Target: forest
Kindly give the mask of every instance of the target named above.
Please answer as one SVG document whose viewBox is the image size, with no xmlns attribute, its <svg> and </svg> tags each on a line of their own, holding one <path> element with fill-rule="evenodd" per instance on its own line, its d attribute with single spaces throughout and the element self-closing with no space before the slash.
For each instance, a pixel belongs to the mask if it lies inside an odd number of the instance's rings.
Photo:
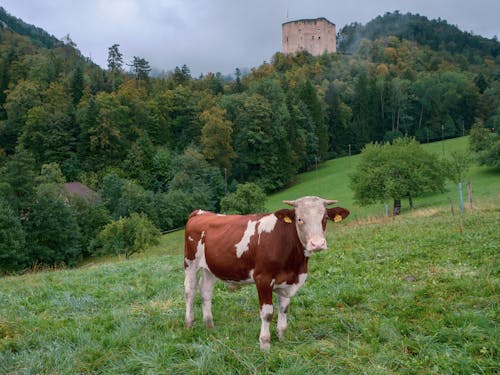
<svg viewBox="0 0 500 375">
<path fill-rule="evenodd" d="M 350 153 L 358 153 L 369 142 L 388 142 L 403 136 L 414 137 L 422 143 L 466 135 L 474 125 L 497 132 L 500 127 L 500 44 L 495 38 L 488 39 L 462 31 L 442 20 L 430 20 L 420 15 L 388 13 L 362 25 L 354 22 L 338 32 L 339 53 L 314 57 L 306 52 L 295 55 L 274 54 L 270 60 L 244 74 L 240 66 L 228 77 L 216 72 L 193 77 L 188 66 L 175 67 L 162 76 L 152 76 L 149 62 L 137 55 L 126 59 L 117 43 L 109 47 L 107 69 L 103 69 L 81 54 L 69 36 L 60 41 L 38 28 L 26 24 L 0 8 L 0 235 L 6 239 L 0 246 L 0 262 L 4 271 L 21 270 L 36 264 L 73 264 L 108 247 L 99 241 L 103 228 L 123 218 L 133 218 L 163 231 L 182 226 L 189 212 L 195 208 L 220 210 L 221 199 L 243 183 L 254 183 L 269 194 L 290 185 L 298 173 L 314 168 L 323 161 Z M 64 183 L 78 181 L 97 193 L 91 197 L 76 196 L 64 190 Z"/>
</svg>

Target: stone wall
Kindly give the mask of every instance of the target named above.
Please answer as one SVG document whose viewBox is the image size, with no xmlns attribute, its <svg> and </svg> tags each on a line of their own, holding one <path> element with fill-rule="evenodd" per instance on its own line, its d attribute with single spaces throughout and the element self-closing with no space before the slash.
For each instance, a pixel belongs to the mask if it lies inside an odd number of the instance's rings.
<svg viewBox="0 0 500 375">
<path fill-rule="evenodd" d="M 282 52 L 286 54 L 291 53 L 296 53 L 305 50 L 315 56 L 321 55 L 325 51 L 329 53 L 336 52 L 336 26 L 325 18 L 318 18 L 316 19 L 305 19 L 287 22 L 282 25 Z"/>
</svg>

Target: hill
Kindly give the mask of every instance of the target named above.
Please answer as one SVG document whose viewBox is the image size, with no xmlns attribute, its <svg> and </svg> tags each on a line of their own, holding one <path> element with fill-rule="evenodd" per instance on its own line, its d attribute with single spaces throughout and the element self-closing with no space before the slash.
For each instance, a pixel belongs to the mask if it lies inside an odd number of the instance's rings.
<svg viewBox="0 0 500 375">
<path fill-rule="evenodd" d="M 360 155 L 334 159 L 321 164 L 317 170 L 298 175 L 295 184 L 291 187 L 280 192 L 269 196 L 265 205 L 271 211 L 283 207 L 282 200 L 293 199 L 306 195 L 316 195 L 326 198 L 339 200 L 339 204 L 351 210 L 351 219 L 362 219 L 368 216 L 385 216 L 385 208 L 382 204 L 363 207 L 356 204 L 353 200 L 353 194 L 349 187 L 349 175 L 358 162 Z M 473 197 L 476 204 L 483 202 L 487 206 L 498 200 L 500 188 L 500 179 L 495 169 L 474 165 L 467 175 L 467 182 L 471 182 L 473 187 Z M 437 206 L 449 206 L 451 200 L 456 209 L 458 205 L 458 195 L 457 188 L 449 181 L 445 193 L 428 194 L 416 200 L 416 208 L 427 208 Z M 453 151 L 467 152 L 467 136 L 423 145 L 425 149 L 440 156 L 449 154 Z M 403 212 L 409 212 L 408 205 L 404 202 Z M 387 202 L 390 210 L 391 202 Z"/>
<path fill-rule="evenodd" d="M 11 15 L 2 7 L 0 7 L 0 27 L 11 31 L 20 35 L 28 37 L 33 43 L 40 47 L 53 48 L 63 45 L 63 42 L 58 39 L 41 28 L 26 23 L 22 20 Z"/>
<path fill-rule="evenodd" d="M 257 337 L 260 323 L 256 293 L 252 286 L 233 292 L 220 282 L 216 284 L 213 303 L 216 328 L 208 331 L 201 324 L 200 300 L 196 302 L 196 322 L 192 331 L 183 328 L 184 308 L 182 257 L 180 247 L 174 252 L 70 270 L 0 278 L 0 370 L 1 374 L 30 373 L 264 373 L 402 373 L 498 373 L 498 353 L 499 331 L 495 321 L 500 292 L 498 282 L 498 209 L 477 210 L 458 216 L 434 209 L 363 225 L 343 223 L 330 226 L 327 238 L 331 249 L 312 258 L 308 281 L 293 299 L 289 311 L 289 328 L 284 342 L 278 342 L 273 324 L 271 353 L 264 355 L 259 351 Z"/>
<path fill-rule="evenodd" d="M 48 36 L 4 13 L 5 28 L 0 28 L 0 205 L 4 224 L 0 232 L 9 233 L 10 243 L 1 249 L 3 271 L 24 270 L 35 264 L 74 264 L 103 250 L 96 239 L 109 223 L 137 213 L 163 231 L 182 226 L 189 212 L 196 208 L 219 211 L 221 198 L 245 182 L 254 182 L 271 195 L 291 185 L 300 173 L 313 171 L 319 163 L 319 175 L 326 174 L 317 186 L 342 186 L 340 182 L 329 179 L 329 166 L 339 165 L 340 177 L 346 181 L 349 158 L 336 162 L 334 158 L 357 153 L 369 142 L 389 141 L 402 135 L 415 136 L 421 143 L 466 135 L 474 124 L 487 128 L 500 129 L 500 89 L 496 56 L 485 53 L 472 60 L 393 36 L 363 42 L 358 54 L 330 54 L 314 57 L 307 53 L 293 55 L 275 54 L 271 61 L 253 69 L 244 78 L 238 70 L 234 80 L 226 81 L 217 72 L 194 78 L 185 64 L 163 77 L 151 77 L 149 63 L 136 55 L 128 65 L 117 43 L 108 48 L 109 68 L 104 70 L 85 59 L 71 42 L 52 46 Z M 73 201 L 69 204 L 59 193 L 64 182 L 80 182 L 97 192 L 101 199 L 85 204 Z M 349 205 L 348 191 L 339 190 L 340 199 Z M 373 214 L 381 211 L 375 206 L 365 212 Z M 10 236 L 12 224 L 18 229 L 15 236 Z"/>
<path fill-rule="evenodd" d="M 339 32 L 339 51 L 352 53 L 358 50 L 359 44 L 362 39 L 375 40 L 381 38 L 392 36 L 416 42 L 423 46 L 428 46 L 434 50 L 444 50 L 454 54 L 462 54 L 467 57 L 469 61 L 473 61 L 478 56 L 491 56 L 495 59 L 500 53 L 500 44 L 496 38 L 490 39 L 464 31 L 442 19 L 431 20 L 424 16 L 410 13 L 402 14 L 396 11 L 391 13 L 389 12 L 370 21 L 365 25 L 358 23 L 353 23 L 342 28 Z"/>
</svg>

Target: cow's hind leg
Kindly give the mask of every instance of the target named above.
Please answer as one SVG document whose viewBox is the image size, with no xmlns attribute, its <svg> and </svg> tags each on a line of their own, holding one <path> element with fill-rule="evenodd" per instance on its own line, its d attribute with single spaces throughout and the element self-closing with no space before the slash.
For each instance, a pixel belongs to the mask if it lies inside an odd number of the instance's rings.
<svg viewBox="0 0 500 375">
<path fill-rule="evenodd" d="M 194 313 L 193 308 L 195 296 L 197 288 L 197 281 L 198 263 L 195 258 L 195 260 L 185 263 L 185 278 L 184 282 L 186 303 L 185 322 L 186 327 L 189 328 L 191 327 L 194 321 Z"/>
<path fill-rule="evenodd" d="M 290 298 L 279 295 L 278 296 L 278 319 L 277 326 L 279 339 L 282 340 L 284 339 L 284 335 L 285 331 L 287 328 L 287 310 L 290 302 Z"/>
<path fill-rule="evenodd" d="M 200 282 L 200 292 L 202 299 L 202 305 L 203 319 L 206 325 L 209 329 L 214 327 L 212 312 L 211 308 L 212 302 L 212 298 L 214 285 L 216 281 L 216 277 L 207 269 L 203 269 L 203 273 Z"/>
</svg>

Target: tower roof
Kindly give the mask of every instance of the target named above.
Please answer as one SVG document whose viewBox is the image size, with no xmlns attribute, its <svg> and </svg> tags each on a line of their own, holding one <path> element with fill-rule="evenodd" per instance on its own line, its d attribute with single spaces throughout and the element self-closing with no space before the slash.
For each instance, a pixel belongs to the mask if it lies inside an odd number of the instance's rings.
<svg viewBox="0 0 500 375">
<path fill-rule="evenodd" d="M 286 25 L 286 24 L 302 22 L 308 22 L 321 21 L 319 20 L 325 21 L 330 24 L 335 26 L 335 24 L 324 17 L 318 17 L 320 18 L 306 19 L 299 19 L 285 22 L 281 25 Z"/>
</svg>

